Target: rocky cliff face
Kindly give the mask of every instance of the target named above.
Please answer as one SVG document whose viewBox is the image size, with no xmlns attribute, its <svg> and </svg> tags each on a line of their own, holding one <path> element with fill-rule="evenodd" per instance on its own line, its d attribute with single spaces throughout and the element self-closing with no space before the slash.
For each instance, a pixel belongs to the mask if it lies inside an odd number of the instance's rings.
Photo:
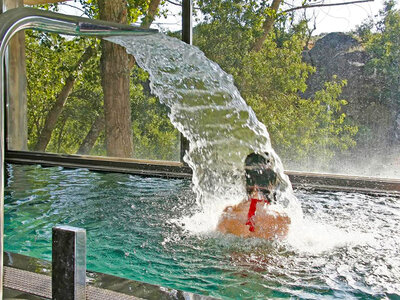
<svg viewBox="0 0 400 300">
<path fill-rule="evenodd" d="M 387 170 L 393 170 L 393 166 L 400 167 L 399 147 L 400 135 L 400 112 L 393 108 L 386 99 L 380 97 L 379 80 L 372 70 L 367 70 L 367 64 L 370 58 L 356 39 L 344 33 L 331 33 L 316 41 L 313 49 L 303 52 L 303 59 L 316 68 L 316 72 L 308 79 L 308 88 L 304 96 L 311 99 L 315 92 L 323 88 L 325 82 L 331 80 L 334 75 L 339 79 L 347 79 L 347 86 L 343 88 L 341 99 L 348 100 L 348 105 L 342 108 L 350 120 L 360 127 L 356 138 L 358 146 L 347 156 L 339 156 L 338 159 L 348 159 L 346 166 L 352 169 L 350 173 L 357 169 L 356 173 L 375 176 L 385 174 Z M 336 172 L 347 172 L 342 170 L 344 164 L 339 163 L 338 170 L 329 170 Z M 391 172 L 388 176 L 400 176 L 400 173 L 395 175 Z"/>
<path fill-rule="evenodd" d="M 348 105 L 343 108 L 348 118 L 354 121 L 360 128 L 360 139 L 386 144 L 393 140 L 395 127 L 396 114 L 394 110 L 386 103 L 384 99 L 380 99 L 378 82 L 375 75 L 366 69 L 366 65 L 369 59 L 369 57 L 357 40 L 347 34 L 341 33 L 330 33 L 317 41 L 311 50 L 304 52 L 304 60 L 316 68 L 316 72 L 308 79 L 308 89 L 304 96 L 312 98 L 313 94 L 324 87 L 324 82 L 331 80 L 334 74 L 339 79 L 347 79 L 347 86 L 343 88 L 341 98 L 348 101 Z"/>
</svg>

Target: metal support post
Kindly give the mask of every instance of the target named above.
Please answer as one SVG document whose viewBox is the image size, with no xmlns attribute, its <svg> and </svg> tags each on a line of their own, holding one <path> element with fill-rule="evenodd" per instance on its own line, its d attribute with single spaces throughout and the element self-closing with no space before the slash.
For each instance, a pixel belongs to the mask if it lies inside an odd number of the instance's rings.
<svg viewBox="0 0 400 300">
<path fill-rule="evenodd" d="M 52 300 L 82 300 L 86 299 L 86 233 L 85 229 L 77 228 L 69 226 L 58 226 L 53 228 L 52 235 Z"/>
<path fill-rule="evenodd" d="M 182 3 L 182 39 L 185 43 L 192 44 L 192 0 L 183 0 Z"/>
<path fill-rule="evenodd" d="M 192 0 L 183 0 L 182 3 L 182 40 L 186 43 L 191 45 L 192 43 Z M 181 133 L 180 138 L 181 141 L 180 146 L 180 161 L 183 162 L 183 158 L 186 152 L 189 151 L 189 142 Z"/>
</svg>

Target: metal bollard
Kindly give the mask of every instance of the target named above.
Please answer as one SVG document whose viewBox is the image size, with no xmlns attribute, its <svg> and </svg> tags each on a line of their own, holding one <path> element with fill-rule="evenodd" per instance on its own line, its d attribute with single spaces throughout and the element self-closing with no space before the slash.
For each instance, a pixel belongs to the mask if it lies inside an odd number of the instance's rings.
<svg viewBox="0 0 400 300">
<path fill-rule="evenodd" d="M 58 226 L 53 228 L 52 233 L 52 300 L 85 300 L 86 298 L 86 230 L 69 226 Z"/>
</svg>

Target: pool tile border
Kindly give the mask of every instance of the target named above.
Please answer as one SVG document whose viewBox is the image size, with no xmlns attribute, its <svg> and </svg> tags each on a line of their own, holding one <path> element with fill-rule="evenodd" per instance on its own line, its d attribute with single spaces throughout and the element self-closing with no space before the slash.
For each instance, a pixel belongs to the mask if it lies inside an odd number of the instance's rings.
<svg viewBox="0 0 400 300">
<path fill-rule="evenodd" d="M 110 293 L 118 293 L 142 299 L 159 300 L 179 299 L 204 300 L 211 300 L 215 298 L 209 296 L 201 295 L 174 289 L 123 278 L 98 272 L 88 271 L 86 272 L 87 293 L 97 289 L 106 290 Z M 4 266 L 16 269 L 43 275 L 47 277 L 51 277 L 51 262 L 44 260 L 32 257 L 6 251 L 4 254 Z"/>
</svg>

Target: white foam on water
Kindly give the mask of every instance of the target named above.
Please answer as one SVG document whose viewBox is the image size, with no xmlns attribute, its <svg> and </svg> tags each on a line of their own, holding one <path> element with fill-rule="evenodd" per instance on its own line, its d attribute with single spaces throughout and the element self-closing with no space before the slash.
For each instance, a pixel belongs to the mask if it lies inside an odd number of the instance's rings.
<svg viewBox="0 0 400 300">
<path fill-rule="evenodd" d="M 336 248 L 359 245 L 363 245 L 372 241 L 372 235 L 352 230 L 348 231 L 326 223 L 321 223 L 321 221 L 316 221 L 309 217 L 305 217 L 300 219 L 292 219 L 292 220 L 286 242 L 298 252 L 303 252 L 311 254 L 320 254 L 324 252 L 329 252 Z"/>
</svg>

